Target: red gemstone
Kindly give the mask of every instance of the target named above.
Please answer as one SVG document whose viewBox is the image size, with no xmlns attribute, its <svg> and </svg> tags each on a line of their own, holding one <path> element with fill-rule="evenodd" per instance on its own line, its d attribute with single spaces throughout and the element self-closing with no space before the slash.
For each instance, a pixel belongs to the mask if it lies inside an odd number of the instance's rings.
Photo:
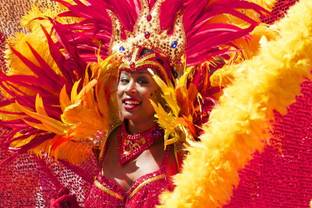
<svg viewBox="0 0 312 208">
<path fill-rule="evenodd" d="M 150 36 L 150 33 L 149 32 L 145 32 L 144 36 L 147 40 Z"/>
<path fill-rule="evenodd" d="M 147 19 L 147 21 L 151 21 L 152 17 L 150 14 L 146 17 Z"/>
<path fill-rule="evenodd" d="M 135 69 L 135 63 L 131 63 L 130 66 L 130 67 L 132 70 Z"/>
</svg>

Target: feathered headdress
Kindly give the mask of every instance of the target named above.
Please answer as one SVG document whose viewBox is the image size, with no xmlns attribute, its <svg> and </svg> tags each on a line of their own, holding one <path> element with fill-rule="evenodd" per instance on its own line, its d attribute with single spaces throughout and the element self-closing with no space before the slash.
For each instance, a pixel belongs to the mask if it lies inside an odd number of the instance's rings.
<svg viewBox="0 0 312 208">
<path fill-rule="evenodd" d="M 240 38 L 245 38 L 257 26 L 259 18 L 263 17 L 268 11 L 255 4 L 244 0 L 161 0 L 155 1 L 140 0 L 122 1 L 100 0 L 75 0 L 71 3 L 63 0 L 55 0 L 62 5 L 60 13 L 52 12 L 41 13 L 35 9 L 26 17 L 31 32 L 27 34 L 19 34 L 9 40 L 9 50 L 7 51 L 8 73 L 0 73 L 1 80 L 0 85 L 2 94 L 7 98 L 0 103 L 1 117 L 1 125 L 12 129 L 11 134 L 1 141 L 1 145 L 6 145 L 20 152 L 32 150 L 39 154 L 44 150 L 57 157 L 64 159 L 68 157 L 64 152 L 81 145 L 88 148 L 78 148 L 77 154 L 72 154 L 70 160 L 78 162 L 90 152 L 91 147 L 106 142 L 102 139 L 118 121 L 113 96 L 113 87 L 118 76 L 117 69 L 121 66 L 134 68 L 138 65 L 144 66 L 155 62 L 155 57 L 165 57 L 169 66 L 164 68 L 168 75 L 178 74 L 177 80 L 173 80 L 174 83 L 155 78 L 161 87 L 170 112 L 164 110 L 163 106 L 153 103 L 160 124 L 166 131 L 166 144 L 174 143 L 177 139 L 174 135 L 181 131 L 188 135 L 196 135 L 194 124 L 200 125 L 208 118 L 204 115 L 212 104 L 211 97 L 216 90 L 210 86 L 209 77 L 213 71 L 240 52 Z M 153 51 L 144 60 L 135 58 L 134 49 L 145 48 Z M 192 80 L 189 75 L 194 75 Z"/>
</svg>

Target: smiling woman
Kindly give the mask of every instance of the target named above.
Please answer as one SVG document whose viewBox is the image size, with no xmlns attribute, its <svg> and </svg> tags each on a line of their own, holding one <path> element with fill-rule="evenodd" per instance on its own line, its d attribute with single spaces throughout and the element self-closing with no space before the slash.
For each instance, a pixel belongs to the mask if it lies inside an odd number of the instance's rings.
<svg viewBox="0 0 312 208">
<path fill-rule="evenodd" d="M 120 76 L 118 84 L 117 93 L 119 108 L 120 109 L 122 118 L 128 120 L 129 124 L 128 128 L 132 133 L 136 133 L 138 131 L 143 131 L 153 126 L 155 122 L 154 115 L 155 111 L 150 101 L 156 93 L 160 93 L 160 89 L 156 83 L 153 79 L 152 75 L 147 71 L 134 72 L 122 70 L 120 73 Z"/>
<path fill-rule="evenodd" d="M 159 193 L 175 188 L 170 178 L 178 172 L 184 153 L 185 145 L 196 140 L 202 132 L 201 126 L 207 121 L 210 110 L 220 89 L 210 87 L 209 75 L 228 61 L 234 61 L 241 55 L 237 50 L 244 39 L 258 24 L 259 18 L 264 17 L 267 11 L 259 6 L 246 0 L 214 1 L 193 0 L 187 1 L 174 0 L 158 1 L 137 0 L 123 1 L 76 1 L 72 4 L 62 0 L 58 0 L 66 9 L 60 13 L 49 10 L 44 14 L 34 8 L 23 20 L 32 32 L 25 34 L 19 34 L 9 42 L 11 46 L 7 52 L 9 69 L 7 74 L 1 73 L 1 90 L 8 101 L 1 103 L 1 113 L 6 115 L 3 123 L 13 129 L 12 133 L 3 143 L 18 153 L 28 151 L 40 156 L 46 155 L 78 166 L 85 163 L 92 155 L 92 150 L 100 151 L 98 162 L 100 170 L 86 196 L 76 199 L 65 188 L 45 204 L 51 208 L 62 207 L 103 207 L 152 208 L 159 204 Z"/>
<path fill-rule="evenodd" d="M 151 59 L 157 56 L 153 51 L 140 48 L 140 54 L 139 58 L 130 64 L 128 68 L 124 65 L 119 69 L 119 78 L 117 84 L 117 101 L 122 124 L 112 131 L 108 138 L 104 148 L 102 170 L 95 183 L 88 198 L 85 203 L 85 207 L 144 207 L 142 208 L 154 207 L 158 202 L 158 195 L 165 190 L 172 190 L 173 186 L 170 177 L 178 172 L 178 165 L 174 157 L 174 152 L 172 146 L 164 150 L 164 132 L 158 125 L 154 116 L 155 112 L 150 100 L 157 102 L 161 92 L 159 87 L 153 78 L 153 76 L 162 65 L 155 61 L 154 69 L 149 68 L 153 66 Z M 138 66 L 141 61 L 140 67 L 133 67 L 133 64 Z M 148 62 L 148 66 L 144 65 Z"/>
<path fill-rule="evenodd" d="M 267 109 L 257 103 L 250 107 L 250 94 L 242 98 L 248 107 L 242 107 L 234 99 L 244 95 L 242 89 L 260 89 L 258 85 L 253 88 L 254 80 L 230 93 L 231 87 L 223 88 L 235 78 L 244 84 L 249 74 L 240 70 L 234 72 L 222 66 L 241 62 L 257 54 L 260 46 L 260 38 L 264 33 L 266 39 L 275 38 L 275 34 L 258 25 L 261 19 L 265 18 L 269 11 L 248 0 L 119 0 L 81 0 L 69 1 L 57 0 L 61 5 L 60 12 L 48 10 L 44 14 L 34 8 L 23 20 L 31 31 L 26 34 L 19 34 L 9 40 L 9 48 L 6 53 L 8 69 L 7 73 L 0 73 L 0 91 L 7 100 L 0 102 L 1 123 L 12 130 L 0 145 L 15 151 L 17 155 L 27 151 L 41 158 L 56 159 L 87 181 L 87 185 L 78 184 L 75 190 L 85 188 L 85 193 L 74 196 L 73 190 L 63 189 L 56 195 L 58 188 L 73 186 L 71 180 L 53 185 L 52 194 L 45 198 L 50 173 L 35 184 L 32 203 L 29 207 L 36 206 L 38 201 L 43 200 L 44 207 L 78 207 L 95 208 L 100 207 L 153 208 L 160 203 L 159 196 L 162 192 L 175 190 L 174 195 L 164 195 L 170 207 L 205 207 L 209 201 L 209 207 L 218 207 L 226 202 L 237 179 L 237 166 L 242 167 L 251 156 L 243 151 L 236 151 L 237 142 L 245 138 L 230 137 L 231 142 L 227 143 L 218 135 L 240 131 L 238 126 L 251 124 L 244 112 Z M 88 164 L 96 156 L 98 166 L 94 174 L 87 167 L 85 172 L 77 167 Z M 185 155 L 194 156 L 185 160 L 185 174 L 173 181 L 172 177 L 178 173 Z M 265 132 L 266 128 L 249 130 L 246 126 L 246 132 Z M 248 146 L 250 141 L 246 139 L 242 147 Z M 206 142 L 211 148 L 204 152 Z M 210 138 L 213 132 L 220 137 Z M 231 97 L 233 102 L 223 102 Z M 69 175 L 64 172 L 63 179 Z M 9 159 L 1 163 L 8 164 Z M 250 118 L 260 118 L 256 115 Z M 216 181 L 226 185 L 221 186 Z M 177 192 L 181 197 L 175 197 Z"/>
<path fill-rule="evenodd" d="M 154 117 L 155 111 L 150 100 L 157 102 L 161 98 L 160 94 L 161 92 L 159 87 L 153 78 L 154 74 L 164 75 L 162 76 L 167 79 L 171 75 L 167 72 L 165 67 L 169 68 L 168 65 L 164 66 L 161 64 L 166 63 L 165 58 L 152 51 L 145 48 L 139 48 L 133 52 L 133 56 L 139 56 L 137 57 L 132 57 L 127 60 L 130 64 L 126 65 L 126 64 L 121 65 L 117 90 L 117 98 L 122 120 L 126 119 L 128 122 L 128 128 L 131 133 L 135 133 L 138 131 L 144 131 L 155 125 L 156 121 Z"/>
</svg>

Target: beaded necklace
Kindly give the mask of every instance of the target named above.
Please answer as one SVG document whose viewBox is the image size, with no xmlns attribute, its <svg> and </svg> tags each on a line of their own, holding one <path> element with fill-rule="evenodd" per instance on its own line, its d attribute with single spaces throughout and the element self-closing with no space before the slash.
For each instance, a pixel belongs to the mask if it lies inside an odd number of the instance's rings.
<svg viewBox="0 0 312 208">
<path fill-rule="evenodd" d="M 125 124 L 123 124 L 119 129 L 117 133 L 117 137 L 119 144 L 119 160 L 121 165 L 124 165 L 130 161 L 134 160 L 135 159 L 144 151 L 150 148 L 157 140 L 162 139 L 164 134 L 162 129 L 160 127 L 156 126 L 153 127 L 143 132 L 141 132 L 133 134 L 128 134 Z"/>
</svg>

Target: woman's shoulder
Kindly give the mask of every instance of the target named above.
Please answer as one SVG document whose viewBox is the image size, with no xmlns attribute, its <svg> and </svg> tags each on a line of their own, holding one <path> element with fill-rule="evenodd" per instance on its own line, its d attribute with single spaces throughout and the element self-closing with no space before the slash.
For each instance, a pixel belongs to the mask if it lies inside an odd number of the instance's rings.
<svg viewBox="0 0 312 208">
<path fill-rule="evenodd" d="M 110 146 L 111 141 L 114 141 L 116 137 L 118 130 L 121 126 L 121 123 L 117 123 L 119 124 L 114 125 L 102 139 L 101 144 L 98 149 L 98 161 L 100 165 L 103 161 L 108 148 L 108 146 Z"/>
<path fill-rule="evenodd" d="M 112 128 L 110 132 L 108 134 L 107 140 L 109 140 L 113 138 L 116 138 L 117 133 L 119 129 L 120 129 L 122 124 L 120 123 L 118 124 Z"/>
</svg>

